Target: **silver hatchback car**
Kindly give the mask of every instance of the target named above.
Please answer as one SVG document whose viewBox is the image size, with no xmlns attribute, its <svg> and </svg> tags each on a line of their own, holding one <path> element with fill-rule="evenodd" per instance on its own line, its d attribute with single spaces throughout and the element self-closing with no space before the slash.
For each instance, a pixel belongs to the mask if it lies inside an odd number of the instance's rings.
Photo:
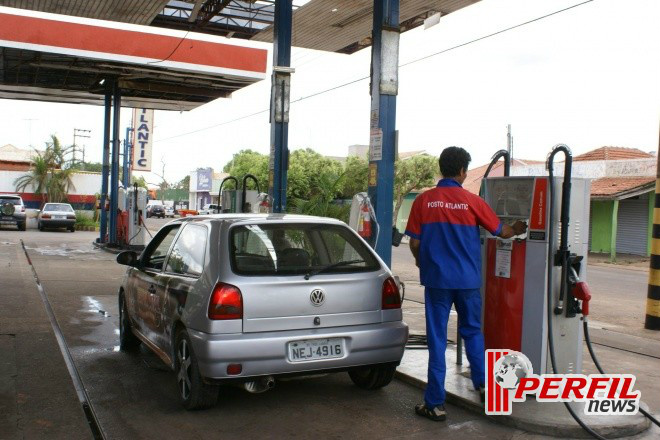
<svg viewBox="0 0 660 440">
<path fill-rule="evenodd" d="M 401 300 L 398 286 L 389 269 L 363 240 L 342 222 L 326 218 L 286 215 L 220 214 L 175 220 L 162 228 L 139 256 L 133 251 L 121 252 L 116 261 L 129 266 L 119 292 L 120 348 L 127 350 L 143 343 L 175 371 L 181 400 L 186 409 L 205 408 L 216 403 L 220 384 L 235 382 L 254 392 L 270 389 L 278 376 L 347 371 L 355 384 L 366 389 L 381 388 L 390 382 L 402 357 L 409 327 L 402 321 Z"/>
</svg>

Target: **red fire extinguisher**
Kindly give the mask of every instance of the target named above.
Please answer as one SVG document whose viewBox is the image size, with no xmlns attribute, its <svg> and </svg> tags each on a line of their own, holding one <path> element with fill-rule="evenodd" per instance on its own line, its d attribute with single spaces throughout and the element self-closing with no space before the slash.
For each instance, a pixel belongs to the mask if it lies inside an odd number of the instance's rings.
<svg viewBox="0 0 660 440">
<path fill-rule="evenodd" d="M 370 237 L 372 233 L 371 217 L 368 204 L 364 200 L 360 207 L 360 211 L 358 223 L 358 228 L 357 232 L 361 237 L 366 238 Z"/>
</svg>

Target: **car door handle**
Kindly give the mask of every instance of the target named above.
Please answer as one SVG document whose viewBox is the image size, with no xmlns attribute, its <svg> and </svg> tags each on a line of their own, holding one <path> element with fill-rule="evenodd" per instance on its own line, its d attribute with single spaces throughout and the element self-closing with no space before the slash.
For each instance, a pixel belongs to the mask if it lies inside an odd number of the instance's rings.
<svg viewBox="0 0 660 440">
<path fill-rule="evenodd" d="M 154 285 L 153 284 L 148 288 L 148 292 L 151 294 L 156 294 L 156 289 Z"/>
</svg>

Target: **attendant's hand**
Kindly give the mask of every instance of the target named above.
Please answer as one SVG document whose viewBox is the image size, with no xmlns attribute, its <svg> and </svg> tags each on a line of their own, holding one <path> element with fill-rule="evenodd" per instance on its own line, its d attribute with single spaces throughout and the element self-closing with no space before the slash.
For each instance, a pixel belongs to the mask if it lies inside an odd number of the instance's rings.
<svg viewBox="0 0 660 440">
<path fill-rule="evenodd" d="M 514 230 L 515 235 L 519 235 L 523 234 L 527 231 L 527 227 L 528 227 L 526 223 L 522 221 L 517 221 L 512 225 L 512 229 Z"/>
</svg>

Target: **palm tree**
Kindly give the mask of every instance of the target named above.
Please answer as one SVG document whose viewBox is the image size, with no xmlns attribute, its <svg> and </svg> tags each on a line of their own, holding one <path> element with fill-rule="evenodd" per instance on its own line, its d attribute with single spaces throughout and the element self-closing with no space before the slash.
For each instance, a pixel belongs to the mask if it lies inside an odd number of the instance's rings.
<svg viewBox="0 0 660 440">
<path fill-rule="evenodd" d="M 72 175 L 75 170 L 71 168 L 66 169 L 52 170 L 51 173 L 51 177 L 48 183 L 48 200 L 51 202 L 66 202 L 68 193 L 71 188 L 75 188 L 72 181 Z"/>
<path fill-rule="evenodd" d="M 24 192 L 28 187 L 32 187 L 34 192 L 41 195 L 41 206 L 42 208 L 46 201 L 53 202 L 66 202 L 68 193 L 71 188 L 75 188 L 72 181 L 72 175 L 75 170 L 71 168 L 65 168 L 66 161 L 65 157 L 70 149 L 62 147 L 59 140 L 55 135 L 51 135 L 51 141 L 46 143 L 46 148 L 43 153 L 35 150 L 36 154 L 33 159 L 29 173 L 16 179 L 14 183 L 18 192 Z"/>
<path fill-rule="evenodd" d="M 346 174 L 344 173 L 339 176 L 329 173 L 324 173 L 319 176 L 319 183 L 318 187 L 312 190 L 312 196 L 307 200 L 300 198 L 295 198 L 291 201 L 292 207 L 297 213 L 301 214 L 335 218 L 346 221 L 350 207 L 349 205 L 339 205 L 332 203 L 341 190 Z"/>
<path fill-rule="evenodd" d="M 34 192 L 41 195 L 41 208 L 45 204 L 50 178 L 50 166 L 45 154 L 35 150 L 37 155 L 32 158 L 32 165 L 28 174 L 22 176 L 16 179 L 14 183 L 17 192 L 24 192 L 30 185 Z"/>
</svg>

